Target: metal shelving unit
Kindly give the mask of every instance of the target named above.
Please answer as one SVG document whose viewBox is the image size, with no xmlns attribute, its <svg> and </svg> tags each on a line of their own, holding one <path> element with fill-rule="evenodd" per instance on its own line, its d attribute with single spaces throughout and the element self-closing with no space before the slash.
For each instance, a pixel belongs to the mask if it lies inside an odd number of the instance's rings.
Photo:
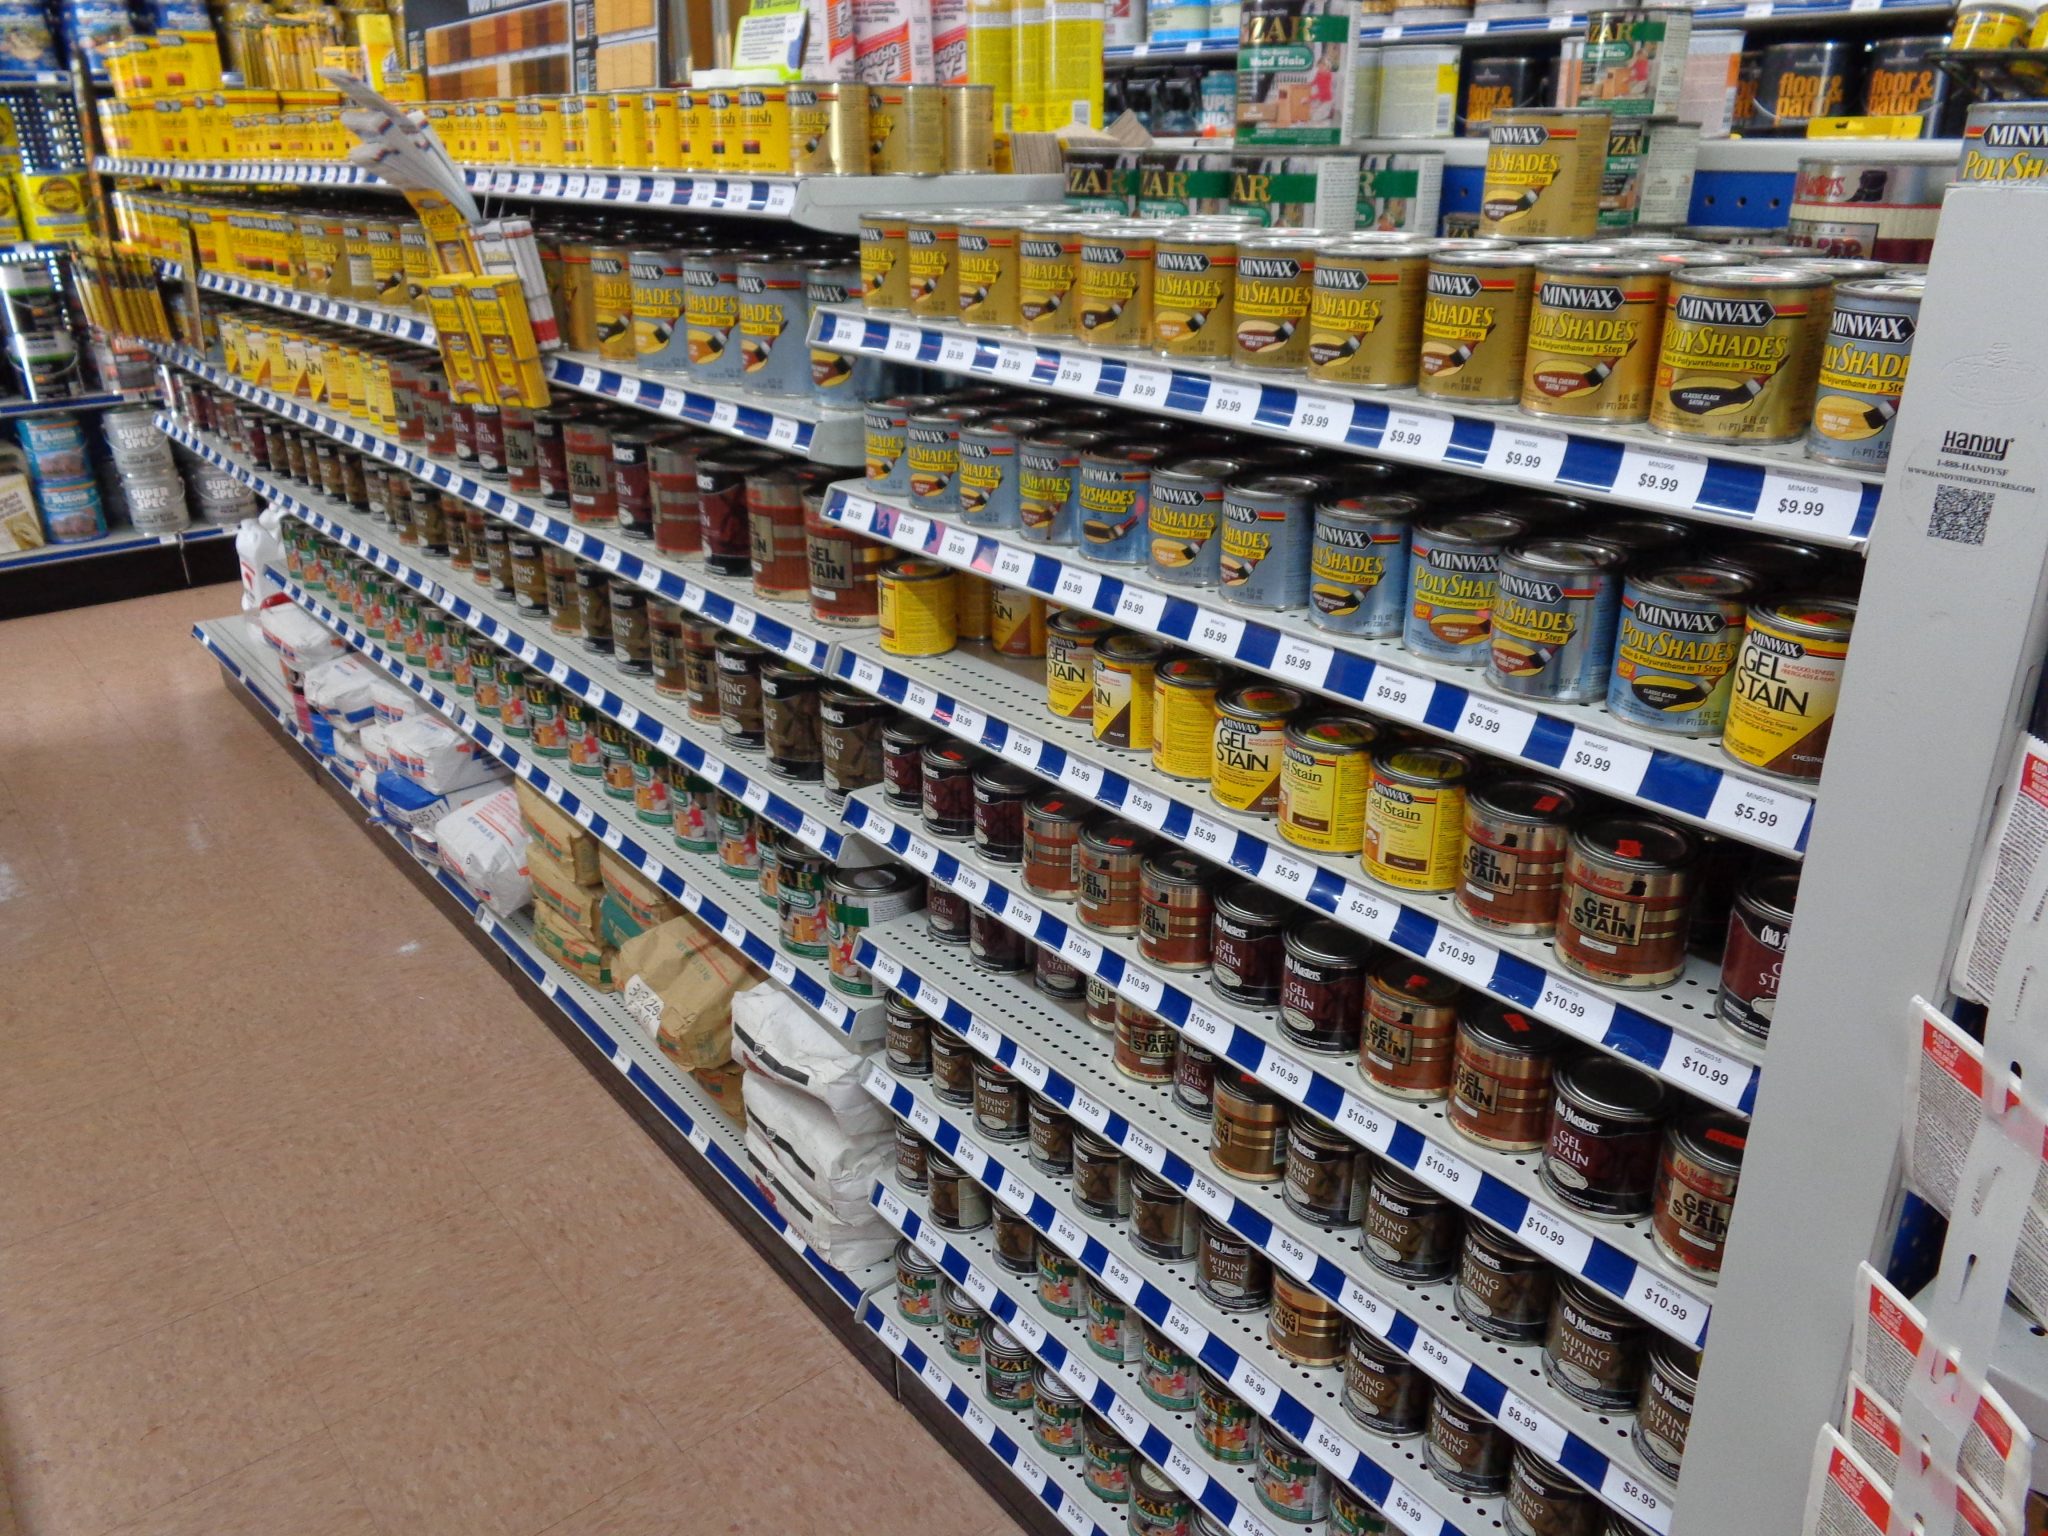
<svg viewBox="0 0 2048 1536">
<path fill-rule="evenodd" d="M 131 529 L 119 529 L 91 540 L 45 545 L 29 549 L 0 553 L 0 572 L 42 567 L 228 537 L 235 533 L 235 527 L 220 525 L 197 525 L 177 533 L 156 534 L 138 533 Z"/>
<path fill-rule="evenodd" d="M 1807 461 L 1796 445 L 1788 449 L 1703 447 L 1624 428 L 1577 431 L 1514 411 L 1424 402 L 1410 390 L 1366 396 L 1325 393 L 1292 374 L 1283 382 L 1222 363 L 1200 367 L 1143 353 L 1013 338 L 848 306 L 820 306 L 813 314 L 812 344 L 845 353 L 880 357 L 997 382 L 1442 470 L 1483 473 L 1489 478 L 1850 549 L 1861 548 L 1875 515 L 1881 479 Z"/>
</svg>

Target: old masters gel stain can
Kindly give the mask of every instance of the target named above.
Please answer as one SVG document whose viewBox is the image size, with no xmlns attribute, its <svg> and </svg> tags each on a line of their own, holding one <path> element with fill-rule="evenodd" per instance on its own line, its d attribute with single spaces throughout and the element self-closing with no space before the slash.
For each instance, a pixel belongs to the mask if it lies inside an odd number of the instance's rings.
<svg viewBox="0 0 2048 1536">
<path fill-rule="evenodd" d="M 1832 306 L 1832 279 L 1811 270 L 1789 265 L 1679 270 L 1672 278 L 1648 423 L 1653 430 L 1676 437 L 1747 444 L 1787 443 L 1806 433 Z"/>
<path fill-rule="evenodd" d="M 1521 410 L 1533 414 L 1618 423 L 1641 422 L 1647 417 L 1656 371 L 1656 347 L 1668 284 L 1668 267 L 1656 260 L 1617 260 L 1592 258 L 1540 263 L 1537 268 L 1519 402 Z"/>
<path fill-rule="evenodd" d="M 1430 258 L 1422 316 L 1418 390 L 1424 396 L 1473 403 L 1513 403 L 1521 396 L 1521 375 L 1534 287 L 1535 255 L 1525 250 L 1439 252 Z"/>
<path fill-rule="evenodd" d="M 1612 115 L 1606 110 L 1583 108 L 1511 109 L 1496 112 L 1489 121 L 1488 150 L 1481 200 L 1480 234 L 1559 239 L 1589 239 L 1597 232 L 1601 182 L 1606 166 Z"/>
</svg>

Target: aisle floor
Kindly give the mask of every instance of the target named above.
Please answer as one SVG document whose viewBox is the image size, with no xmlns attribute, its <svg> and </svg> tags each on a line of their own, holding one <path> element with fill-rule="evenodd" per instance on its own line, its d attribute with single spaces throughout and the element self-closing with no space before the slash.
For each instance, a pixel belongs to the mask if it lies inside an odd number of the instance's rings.
<svg viewBox="0 0 2048 1536">
<path fill-rule="evenodd" d="M 1015 1530 L 1004 1512 L 849 1355 L 452 926 L 229 693 L 189 624 L 235 610 L 231 585 L 0 625 L 0 1049 L 0 1536 L 627 1536 L 803 1530 L 991 1536 Z"/>
</svg>

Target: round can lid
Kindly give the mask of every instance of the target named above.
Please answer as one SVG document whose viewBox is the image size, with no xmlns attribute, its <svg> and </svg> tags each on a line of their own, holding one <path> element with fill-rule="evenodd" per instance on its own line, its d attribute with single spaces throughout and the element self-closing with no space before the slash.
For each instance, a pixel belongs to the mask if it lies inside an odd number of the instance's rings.
<svg viewBox="0 0 2048 1536">
<path fill-rule="evenodd" d="M 1693 1116 L 1674 1125 L 1669 1133 L 1672 1144 L 1689 1158 L 1717 1172 L 1732 1175 L 1739 1172 L 1745 1151 L 1748 1127 L 1747 1122 L 1732 1114 L 1713 1112 Z"/>
<path fill-rule="evenodd" d="M 1366 949 L 1352 929 L 1332 919 L 1315 918 L 1288 928 L 1285 937 L 1285 945 L 1289 954 L 1313 960 L 1332 963 L 1361 961 Z"/>
<path fill-rule="evenodd" d="M 1559 825 L 1568 821 L 1578 810 L 1578 795 L 1568 787 L 1535 777 L 1511 776 L 1488 782 L 1469 791 L 1468 804 L 1495 818 L 1530 825 Z"/>
<path fill-rule="evenodd" d="M 1531 1057 L 1555 1055 L 1562 1047 L 1563 1039 L 1555 1030 L 1519 1009 L 1493 999 L 1475 998 L 1460 1012 L 1459 1033 L 1469 1034 L 1491 1048 L 1502 1052 Z"/>
<path fill-rule="evenodd" d="M 1455 980 L 1423 967 L 1397 951 L 1387 950 L 1372 968 L 1370 975 L 1374 985 L 1381 990 L 1419 1003 L 1440 1006 L 1456 999 L 1463 989 Z"/>
<path fill-rule="evenodd" d="M 1592 855 L 1601 863 L 1657 873 L 1690 865 L 1701 851 L 1698 839 L 1688 831 L 1649 816 L 1621 813 L 1598 818 L 1573 829 L 1570 842 L 1579 853 Z"/>
<path fill-rule="evenodd" d="M 1649 1123 L 1655 1120 L 1670 1098 L 1663 1084 L 1646 1073 L 1610 1056 L 1592 1053 L 1559 1066 L 1554 1075 L 1555 1090 L 1560 1099 L 1570 1098 L 1608 1118 L 1625 1118 Z"/>
</svg>

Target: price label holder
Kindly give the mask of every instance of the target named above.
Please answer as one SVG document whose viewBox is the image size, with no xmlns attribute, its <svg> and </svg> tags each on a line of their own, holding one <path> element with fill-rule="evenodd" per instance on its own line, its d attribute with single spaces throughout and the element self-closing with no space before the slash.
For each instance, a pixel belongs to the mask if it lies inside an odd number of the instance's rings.
<svg viewBox="0 0 2048 1536">
<path fill-rule="evenodd" d="M 948 334 L 942 339 L 937 366 L 948 371 L 969 371 L 975 354 L 975 343 L 970 338 Z"/>
<path fill-rule="evenodd" d="M 1054 381 L 1055 387 L 1064 392 L 1090 394 L 1097 390 L 1103 370 L 1102 359 L 1069 352 L 1061 355 Z"/>
<path fill-rule="evenodd" d="M 1499 952 L 1491 946 L 1454 931 L 1440 922 L 1427 957 L 1430 964 L 1484 989 L 1490 983 L 1499 959 Z"/>
<path fill-rule="evenodd" d="M 1723 773 L 1705 818 L 1710 825 L 1740 839 L 1790 851 L 1796 849 L 1812 807 L 1803 796 Z"/>
<path fill-rule="evenodd" d="M 1691 509 L 1696 505 L 1706 476 L 1707 462 L 1703 457 L 1649 446 L 1627 445 L 1613 485 L 1615 494 L 1661 506 Z"/>
<path fill-rule="evenodd" d="M 1563 434 L 1521 427 L 1496 424 L 1484 463 L 1486 473 L 1546 483 L 1555 482 L 1562 465 L 1568 441 Z"/>
<path fill-rule="evenodd" d="M 1504 1392 L 1498 1420 L 1516 1439 L 1538 1451 L 1547 1460 L 1554 1464 L 1561 1461 L 1568 1434 L 1562 1424 L 1518 1394 L 1510 1390 Z"/>
<path fill-rule="evenodd" d="M 1467 699 L 1454 733 L 1456 737 L 1505 756 L 1521 756 L 1536 725 L 1537 716 L 1529 711 L 1471 695 Z"/>
<path fill-rule="evenodd" d="M 1219 378 L 1211 380 L 1203 413 L 1204 418 L 1239 427 L 1247 426 L 1256 421 L 1263 392 L 1260 386 L 1243 384 Z"/>
<path fill-rule="evenodd" d="M 1245 621 L 1210 609 L 1202 609 L 1189 634 L 1189 644 L 1210 654 L 1234 659 L 1240 650 L 1246 627 Z"/>
<path fill-rule="evenodd" d="M 1349 402 L 1297 391 L 1296 402 L 1290 425 L 1291 431 L 1316 440 L 1342 444 L 1347 441 L 1352 412 Z"/>
<path fill-rule="evenodd" d="M 1157 408 L 1165 405 L 1171 384 L 1171 374 L 1164 370 L 1132 366 L 1126 368 L 1123 384 L 1119 398 L 1125 404 L 1143 408 Z"/>
<path fill-rule="evenodd" d="M 1400 672 L 1383 665 L 1375 665 L 1372 681 L 1363 700 L 1366 706 L 1410 723 L 1420 723 L 1425 719 L 1437 685 L 1431 680 Z"/>
<path fill-rule="evenodd" d="M 1574 727 L 1560 766 L 1562 771 L 1583 782 L 1591 782 L 1612 793 L 1628 796 L 1637 794 L 1652 762 L 1651 749 Z"/>
<path fill-rule="evenodd" d="M 1330 647 L 1283 634 L 1276 647 L 1273 664 L 1275 671 L 1290 682 L 1311 689 L 1322 687 L 1335 660 L 1335 653 Z"/>
<path fill-rule="evenodd" d="M 1674 1039 L 1665 1059 L 1664 1071 L 1667 1076 L 1683 1083 L 1694 1093 L 1724 1108 L 1737 1109 L 1750 1081 L 1751 1067 L 1707 1044 L 1681 1037 Z"/>
<path fill-rule="evenodd" d="M 1592 1237 L 1553 1214 L 1531 1204 L 1518 1228 L 1521 1239 L 1528 1247 L 1559 1267 L 1573 1273 L 1582 1273 L 1592 1250 Z"/>
<path fill-rule="evenodd" d="M 1558 1025 L 1578 1038 L 1597 1041 L 1603 1038 L 1612 1022 L 1615 1004 L 1557 975 L 1546 975 L 1535 1009 L 1546 1020 Z"/>
<path fill-rule="evenodd" d="M 907 361 L 916 359 L 921 343 L 921 333 L 915 328 L 902 325 L 892 325 L 889 329 L 884 348 L 885 355 Z"/>
<path fill-rule="evenodd" d="M 1403 408 L 1390 408 L 1381 440 L 1381 450 L 1407 458 L 1440 463 L 1448 449 L 1455 421 L 1450 416 Z"/>
<path fill-rule="evenodd" d="M 772 445 L 786 449 L 796 449 L 800 437 L 802 424 L 788 417 L 777 416 L 772 419 L 765 439 Z"/>
<path fill-rule="evenodd" d="M 1780 531 L 1846 540 L 1854 536 L 1856 516 L 1863 496 L 1860 483 L 1807 474 L 1767 471 L 1757 507 L 1757 520 Z"/>
</svg>

